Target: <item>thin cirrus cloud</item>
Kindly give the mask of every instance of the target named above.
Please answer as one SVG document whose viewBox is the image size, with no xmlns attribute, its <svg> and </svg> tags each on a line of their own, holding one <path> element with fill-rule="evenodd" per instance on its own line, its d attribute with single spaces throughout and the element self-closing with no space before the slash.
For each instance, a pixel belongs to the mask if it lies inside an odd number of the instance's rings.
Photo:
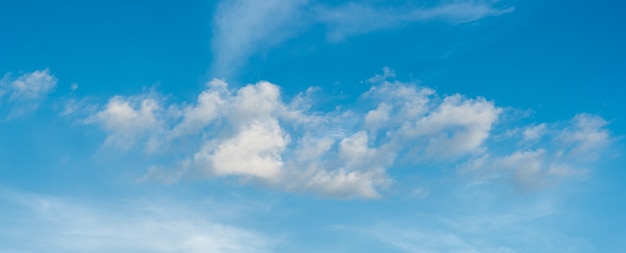
<svg viewBox="0 0 626 253">
<path fill-rule="evenodd" d="M 39 106 L 40 102 L 44 100 L 51 92 L 53 92 L 58 82 L 58 79 L 50 73 L 49 69 L 44 69 L 27 73 L 23 73 L 15 78 L 11 73 L 7 73 L 0 81 L 0 106 L 5 100 L 12 108 L 7 117 L 12 118 L 17 117 L 25 113 L 36 110 Z"/>
<path fill-rule="evenodd" d="M 225 78 L 230 77 L 236 70 L 244 65 L 249 57 L 263 50 L 267 50 L 282 43 L 288 39 L 296 37 L 316 24 L 321 24 L 327 27 L 326 36 L 329 41 L 336 42 L 344 40 L 352 36 L 397 27 L 416 22 L 424 22 L 440 20 L 454 25 L 479 20 L 486 17 L 502 15 L 513 11 L 514 7 L 497 7 L 493 1 L 475 1 L 447 2 L 428 7 L 401 6 L 396 8 L 382 7 L 360 3 L 349 3 L 337 6 L 330 6 L 314 1 L 298 0 L 294 1 L 286 0 L 255 1 L 249 0 L 226 0 L 219 4 L 213 20 L 213 38 L 211 42 L 211 47 L 215 57 L 212 66 L 212 72 L 215 76 Z"/>
<path fill-rule="evenodd" d="M 315 111 L 314 89 L 309 89 L 289 101 L 282 98 L 279 86 L 264 81 L 238 88 L 230 88 L 226 82 L 216 79 L 210 82 L 194 103 L 172 104 L 155 94 L 112 98 L 96 112 L 86 118 L 85 123 L 98 126 L 108 133 L 105 143 L 127 149 L 138 148 L 152 156 L 164 156 L 166 149 L 178 152 L 169 164 L 154 164 L 140 180 L 156 180 L 172 183 L 189 177 L 238 177 L 244 182 L 257 182 L 279 190 L 294 192 L 308 192 L 332 198 L 377 198 L 396 182 L 390 175 L 396 168 L 404 166 L 419 168 L 425 164 L 446 164 L 458 167 L 461 174 L 470 174 L 478 180 L 488 181 L 494 178 L 510 180 L 525 188 L 539 188 L 564 178 L 585 175 L 599 158 L 602 150 L 610 144 L 613 138 L 606 128 L 607 122 L 598 116 L 581 113 L 568 122 L 532 124 L 517 131 L 503 130 L 510 133 L 503 140 L 493 127 L 506 124 L 501 120 L 508 111 L 483 97 L 469 98 L 459 94 L 440 96 L 431 88 L 395 81 L 380 80 L 360 96 L 359 102 L 364 110 L 337 109 L 329 111 Z M 533 131 L 538 132 L 537 125 L 545 125 L 540 140 L 503 149 L 497 146 L 505 142 L 522 143 Z"/>
<path fill-rule="evenodd" d="M 206 212 L 196 213 L 181 205 L 165 205 L 161 203 L 129 200 L 125 202 L 103 203 L 42 195 L 36 195 L 0 188 L 0 204 L 3 208 L 3 214 L 0 220 L 0 251 L 5 252 L 157 252 L 165 253 L 172 252 L 230 252 L 234 253 L 269 252 L 275 241 L 253 231 L 217 222 L 207 219 Z M 18 229 L 11 225 L 17 222 L 21 225 Z M 220 208 L 227 208 L 220 204 Z"/>
<path fill-rule="evenodd" d="M 231 0 L 221 2 L 218 7 L 213 19 L 213 38 L 211 44 L 215 59 L 211 70 L 216 76 L 227 77 L 231 74 L 233 68 L 240 68 L 247 58 L 259 50 L 275 46 L 297 33 L 297 29 L 304 24 L 302 18 L 303 9 L 307 1 L 299 0 L 288 1 L 282 0 L 256 1 L 248 0 Z"/>
<path fill-rule="evenodd" d="M 339 41 L 351 36 L 400 26 L 415 22 L 421 22 L 439 20 L 455 24 L 465 23 L 474 21 L 491 16 L 497 16 L 512 12 L 514 7 L 498 8 L 491 2 L 465 1 L 466 2 L 451 2 L 425 8 L 423 7 L 380 8 L 361 4 L 351 3 L 341 6 L 333 8 L 321 8 L 319 12 L 319 19 L 328 26 L 328 38 L 333 41 Z"/>
<path fill-rule="evenodd" d="M 551 204 L 540 203 L 529 206 L 518 207 L 514 209 L 495 212 L 491 210 L 478 212 L 470 211 L 473 215 L 463 216 L 456 214 L 449 214 L 425 215 L 416 220 L 397 222 L 374 222 L 374 224 L 341 227 L 342 232 L 356 235 L 371 243 L 376 243 L 401 252 L 521 252 L 529 251 L 542 252 L 571 252 L 594 251 L 592 246 L 583 238 L 579 238 L 547 229 L 543 225 L 542 219 L 551 218 L 562 212 Z M 519 241 L 533 241 L 532 246 L 510 243 Z M 478 205 L 473 203 L 468 206 Z M 507 242 L 511 244 L 501 244 Z"/>
</svg>

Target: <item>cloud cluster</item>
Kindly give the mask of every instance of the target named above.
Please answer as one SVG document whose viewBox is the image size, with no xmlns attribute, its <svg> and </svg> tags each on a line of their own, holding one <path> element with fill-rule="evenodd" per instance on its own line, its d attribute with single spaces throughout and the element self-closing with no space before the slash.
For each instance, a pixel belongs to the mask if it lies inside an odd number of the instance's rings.
<svg viewBox="0 0 626 253">
<path fill-rule="evenodd" d="M 16 117 L 28 112 L 35 110 L 39 107 L 39 103 L 49 95 L 55 88 L 58 82 L 57 78 L 50 74 L 49 69 L 45 69 L 23 74 L 14 78 L 9 72 L 0 81 L 0 106 L 5 99 L 11 105 L 12 109 L 8 114 L 8 118 Z"/>
<path fill-rule="evenodd" d="M 277 189 L 299 192 L 304 191 L 337 198 L 363 197 L 375 198 L 395 180 L 387 172 L 397 166 L 398 161 L 407 161 L 411 164 L 433 163 L 458 165 L 463 172 L 473 172 L 481 178 L 508 177 L 526 186 L 543 183 L 548 178 L 585 174 L 586 168 L 579 168 L 581 164 L 589 165 L 598 158 L 599 151 L 611 142 L 610 133 L 605 128 L 607 122 L 597 116 L 580 113 L 569 123 L 539 124 L 507 131 L 506 139 L 491 137 L 504 135 L 492 132 L 505 110 L 482 97 L 468 98 L 459 94 L 440 96 L 432 89 L 414 84 L 381 80 L 360 96 L 358 109 L 353 110 L 337 108 L 330 111 L 313 111 L 315 101 L 311 96 L 315 89 L 310 89 L 288 101 L 282 98 L 280 86 L 264 81 L 238 88 L 230 88 L 224 81 L 216 79 L 208 83 L 206 88 L 193 103 L 167 104 L 166 100 L 153 94 L 126 97 L 116 96 L 83 122 L 98 125 L 109 134 L 105 143 L 125 148 L 140 147 L 148 154 L 165 155 L 161 150 L 181 152 L 171 164 L 157 164 L 148 171 L 142 180 L 159 180 L 172 183 L 187 177 L 236 177 L 244 182 L 261 183 Z M 498 142 L 515 141 L 513 148 L 497 148 Z"/>
<path fill-rule="evenodd" d="M 514 7 L 501 7 L 493 1 L 445 1 L 433 6 L 416 6 L 410 5 L 389 7 L 355 2 L 351 2 L 336 6 L 327 5 L 316 1 L 294 0 L 273 0 L 260 2 L 252 0 L 227 0 L 220 3 L 214 16 L 213 27 L 212 50 L 215 56 L 211 72 L 216 76 L 226 78 L 243 65 L 249 57 L 261 51 L 266 50 L 283 42 L 288 39 L 296 37 L 313 26 L 321 24 L 326 27 L 326 36 L 329 41 L 335 42 L 344 40 L 352 36 L 398 27 L 417 22 L 442 21 L 452 24 L 466 23 L 482 19 L 486 17 L 502 15 L 513 11 Z"/>
</svg>

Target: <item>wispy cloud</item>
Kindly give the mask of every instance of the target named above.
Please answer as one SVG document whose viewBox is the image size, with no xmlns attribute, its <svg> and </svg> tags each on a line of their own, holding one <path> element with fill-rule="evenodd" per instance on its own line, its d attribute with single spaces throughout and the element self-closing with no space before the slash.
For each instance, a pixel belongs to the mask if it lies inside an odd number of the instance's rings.
<svg viewBox="0 0 626 253">
<path fill-rule="evenodd" d="M 106 144 L 113 144 L 127 149 L 134 144 L 136 138 L 152 134 L 159 131 L 163 123 L 157 118 L 160 116 L 155 114 L 163 110 L 158 101 L 148 95 L 134 97 L 126 97 L 116 96 L 111 98 L 104 109 L 84 120 L 85 124 L 99 124 L 111 134 L 106 140 Z"/>
<path fill-rule="evenodd" d="M 553 207 L 536 203 L 530 206 L 511 210 L 483 211 L 479 213 L 472 211 L 461 214 L 453 214 L 443 211 L 446 214 L 428 215 L 421 217 L 406 217 L 411 222 L 393 223 L 381 222 L 371 225 L 358 225 L 358 227 L 346 227 L 345 230 L 360 235 L 366 240 L 372 242 L 377 242 L 388 247 L 391 251 L 416 253 L 427 252 L 496 252 L 501 253 L 524 252 L 557 252 L 561 251 L 572 252 L 585 252 L 592 251 L 593 247 L 583 239 L 573 237 L 553 231 L 541 225 L 541 220 L 559 213 Z"/>
<path fill-rule="evenodd" d="M 228 252 L 237 253 L 270 252 L 272 240 L 255 232 L 207 219 L 206 213 L 198 213 L 182 205 L 161 204 L 154 202 L 147 202 L 140 199 L 105 203 L 64 198 L 42 195 L 35 195 L 0 189 L 0 204 L 3 208 L 3 214 L 0 218 L 0 251 L 5 252 L 172 252 Z"/>
<path fill-rule="evenodd" d="M 372 5 L 354 2 L 337 6 L 324 5 L 315 1 L 295 0 L 273 0 L 260 2 L 251 0 L 225 0 L 220 3 L 214 16 L 212 47 L 214 58 L 212 69 L 212 74 L 217 77 L 228 78 L 246 63 L 249 57 L 283 43 L 285 40 L 299 36 L 315 24 L 324 24 L 327 28 L 327 39 L 334 42 L 343 40 L 356 35 L 388 29 L 394 29 L 411 23 L 438 20 L 450 23 L 451 25 L 475 21 L 491 16 L 497 16 L 514 11 L 513 7 L 498 7 L 494 1 L 471 1 L 443 2 L 430 7 L 398 6 L 393 7 Z"/>
<path fill-rule="evenodd" d="M 297 34 L 299 26 L 303 24 L 302 9 L 306 2 L 302 0 L 271 0 L 265 1 L 243 0 L 227 0 L 220 3 L 214 16 L 212 47 L 214 58 L 212 69 L 214 76 L 223 77 L 228 77 L 245 63 L 249 57 L 257 52 L 279 44 L 288 38 Z"/>
<path fill-rule="evenodd" d="M 332 230 L 339 230 L 338 236 L 344 236 L 352 242 L 356 242 L 348 247 L 359 249 L 363 248 L 367 249 L 372 248 L 387 252 L 495 252 L 502 253 L 525 252 L 591 252 L 595 250 L 593 245 L 585 238 L 578 235 L 565 232 L 562 227 L 575 219 L 557 198 L 553 198 L 550 193 L 533 195 L 521 194 L 516 191 L 502 191 L 492 185 L 486 186 L 470 186 L 462 184 L 453 184 L 448 181 L 445 190 L 432 197 L 420 200 L 420 206 L 435 208 L 414 209 L 409 207 L 383 219 L 353 222 L 345 221 L 334 226 Z M 411 205 L 408 203 L 403 203 L 402 207 Z"/>
<path fill-rule="evenodd" d="M 14 78 L 11 73 L 7 73 L 0 81 L 0 104 L 1 106 L 4 99 L 11 107 L 8 118 L 13 118 L 37 109 L 39 107 L 39 103 L 47 97 L 56 87 L 58 80 L 50 73 L 49 68 L 28 73 L 24 73 Z M 4 96 L 9 97 L 3 99 Z"/>
<path fill-rule="evenodd" d="M 486 153 L 482 156 L 474 158 L 462 166 L 462 171 L 466 172 L 471 171 L 491 177 L 502 177 L 511 179 L 526 188 L 536 189 L 550 185 L 553 180 L 573 177 L 578 178 L 583 178 L 594 168 L 594 163 L 600 159 L 601 154 L 615 139 L 606 127 L 608 122 L 601 117 L 585 113 L 575 115 L 569 122 L 543 123 L 529 126 L 520 131 L 512 131 L 514 136 L 509 137 L 517 140 L 519 145 L 517 150 L 507 154 Z"/>
<path fill-rule="evenodd" d="M 454 24 L 472 22 L 490 16 L 497 16 L 514 11 L 514 7 L 504 7 L 506 8 L 495 7 L 493 2 L 466 1 L 462 2 L 442 3 L 432 7 L 396 7 L 376 6 L 352 3 L 337 7 L 324 7 L 319 9 L 319 19 L 328 26 L 329 31 L 328 36 L 330 40 L 336 41 L 345 39 L 351 36 L 376 31 L 398 27 L 415 22 L 421 22 L 439 20 Z"/>
</svg>

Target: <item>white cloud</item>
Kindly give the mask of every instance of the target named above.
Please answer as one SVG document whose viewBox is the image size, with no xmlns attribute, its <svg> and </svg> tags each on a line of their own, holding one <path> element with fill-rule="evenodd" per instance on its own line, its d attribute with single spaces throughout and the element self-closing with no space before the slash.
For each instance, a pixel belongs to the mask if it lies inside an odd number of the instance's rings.
<svg viewBox="0 0 626 253">
<path fill-rule="evenodd" d="M 584 178 L 589 172 L 589 168 L 585 167 L 588 164 L 560 159 L 557 152 L 540 149 L 518 150 L 512 153 L 500 156 L 491 156 L 487 155 L 473 159 L 462 165 L 462 172 L 472 172 L 480 176 L 478 181 L 490 181 L 506 179 L 512 182 L 517 186 L 529 190 L 535 190 L 545 188 L 553 185 L 556 181 L 569 178 Z"/>
<path fill-rule="evenodd" d="M 307 110 L 305 95 L 298 96 L 293 103 L 283 103 L 279 87 L 268 82 L 261 82 L 234 90 L 229 89 L 223 81 L 213 80 L 199 96 L 195 104 L 182 106 L 174 105 L 164 106 L 152 95 L 126 97 L 114 96 L 104 108 L 86 119 L 85 123 L 98 124 L 110 134 L 105 143 L 112 143 L 128 149 L 137 141 L 144 142 L 149 149 L 159 149 L 159 145 L 180 145 L 175 141 L 186 138 L 195 139 L 196 151 L 178 164 L 178 168 L 169 172 L 153 167 L 143 179 L 155 178 L 170 182 L 198 173 L 210 176 L 238 176 L 248 180 L 256 180 L 277 188 L 293 191 L 313 191 L 323 195 L 341 198 L 358 197 L 379 197 L 379 191 L 391 182 L 386 172 L 393 164 L 398 153 L 405 149 L 423 148 L 429 156 L 446 157 L 478 149 L 497 116 L 497 111 L 492 104 L 481 99 L 477 100 L 466 99 L 460 96 L 447 97 L 441 103 L 436 99 L 429 99 L 435 94 L 432 90 L 408 84 L 387 82 L 373 88 L 364 95 L 364 99 L 383 100 L 376 110 L 361 114 L 356 112 L 312 112 Z M 372 125 L 394 134 L 377 140 Z M 443 133 L 453 133 L 448 141 L 442 139 Z M 492 110 L 493 115 L 484 116 L 486 110 Z M 436 154 L 429 149 L 443 149 Z M 435 138 L 440 138 L 438 142 L 431 141 Z M 445 147 L 454 145 L 460 148 Z"/>
<path fill-rule="evenodd" d="M 416 137 L 426 136 L 430 139 L 425 150 L 427 156 L 435 156 L 440 153 L 443 156 L 459 156 L 471 152 L 476 153 L 482 151 L 481 147 L 489 135 L 492 126 L 495 122 L 501 112 L 500 108 L 495 107 L 493 103 L 485 100 L 484 98 L 472 99 L 466 99 L 459 95 L 454 95 L 445 98 L 438 108 L 429 115 L 419 120 L 412 129 L 407 130 L 407 135 Z"/>
<path fill-rule="evenodd" d="M 543 123 L 538 125 L 525 128 L 523 132 L 523 141 L 527 142 L 530 141 L 535 141 L 539 139 L 545 135 L 547 130 L 546 125 L 547 124 Z"/>
<path fill-rule="evenodd" d="M 391 106 L 385 103 L 380 103 L 375 110 L 372 110 L 367 113 L 365 117 L 365 125 L 369 126 L 373 128 L 377 128 L 389 121 L 390 117 L 390 111 L 392 108 Z"/>
<path fill-rule="evenodd" d="M 386 131 L 384 137 L 395 137 L 394 144 L 413 149 L 413 155 L 431 159 L 454 158 L 470 153 L 481 153 L 484 141 L 488 138 L 492 127 L 496 122 L 502 110 L 484 98 L 468 99 L 460 95 L 445 96 L 442 101 L 437 100 L 433 90 L 428 88 L 408 84 L 383 82 L 380 86 L 375 86 L 365 94 L 365 97 L 380 101 L 376 109 L 369 111 L 365 117 L 366 126 L 375 126 L 374 130 L 384 127 Z"/>
<path fill-rule="evenodd" d="M 298 174 L 291 178 L 294 180 L 288 184 L 286 189 L 296 191 L 300 191 L 304 190 L 311 191 L 323 196 L 344 199 L 359 197 L 362 198 L 378 198 L 380 195 L 378 187 L 384 186 L 388 184 L 389 180 L 383 171 L 355 171 L 342 168 L 331 170 L 312 170 L 305 173 Z"/>
<path fill-rule="evenodd" d="M 13 100 L 21 99 L 34 100 L 40 99 L 45 96 L 53 90 L 56 86 L 57 81 L 56 77 L 50 75 L 49 69 L 43 69 L 45 70 L 35 71 L 31 73 L 26 73 L 20 76 L 16 79 L 10 82 L 10 88 L 12 92 L 10 99 Z M 5 79 L 2 81 L 5 82 Z"/>
<path fill-rule="evenodd" d="M 15 78 L 9 73 L 4 76 L 0 81 L 0 104 L 4 95 L 8 95 L 8 103 L 12 105 L 12 109 L 8 116 L 10 118 L 16 117 L 28 112 L 36 110 L 41 102 L 52 92 L 53 92 L 58 82 L 58 79 L 50 73 L 49 68 L 28 73 L 25 73 Z"/>
<path fill-rule="evenodd" d="M 277 111 L 279 107 L 284 106 L 280 100 L 280 92 L 279 87 L 268 82 L 263 81 L 253 85 L 248 85 L 239 89 L 231 104 L 232 108 L 228 117 L 235 124 L 240 124 L 258 120 L 266 120 L 276 116 Z"/>
<path fill-rule="evenodd" d="M 518 151 L 512 154 L 496 160 L 494 165 L 496 169 L 508 169 L 513 170 L 514 179 L 526 185 L 538 184 L 537 180 L 541 180 L 545 177 L 540 177 L 538 173 L 545 173 L 546 169 L 545 161 L 546 151 L 542 149 L 527 151 Z"/>
<path fill-rule="evenodd" d="M 145 174 L 142 180 L 160 180 L 171 183 L 181 179 L 200 176 L 215 177 L 238 177 L 244 182 L 258 182 L 277 189 L 299 192 L 303 191 L 338 198 L 362 197 L 374 198 L 395 181 L 388 174 L 399 160 L 414 163 L 431 162 L 455 164 L 464 172 L 470 171 L 491 178 L 507 178 L 526 186 L 544 185 L 551 180 L 586 174 L 594 159 L 571 159 L 578 152 L 596 153 L 609 142 L 610 134 L 604 127 L 607 122 L 598 117 L 585 114 L 577 115 L 572 123 L 561 130 L 556 130 L 557 124 L 539 123 L 507 135 L 491 133 L 504 110 L 484 98 L 467 98 L 458 94 L 440 97 L 432 89 L 409 83 L 382 81 L 363 94 L 358 102 L 364 109 L 353 110 L 313 111 L 315 101 L 308 96 L 312 91 L 298 95 L 290 102 L 285 102 L 277 85 L 263 81 L 233 90 L 222 80 L 212 80 L 194 103 L 170 104 L 151 95 L 112 98 L 101 110 L 87 118 L 85 122 L 99 125 L 110 134 L 104 143 L 113 143 L 128 149 L 137 141 L 147 150 L 173 150 L 179 153 L 170 156 L 165 152 L 154 154 L 171 160 L 163 165 L 163 158 Z M 534 140 L 518 150 L 519 146 L 503 149 L 489 145 L 489 141 L 502 142 L 502 135 L 505 139 Z"/>
<path fill-rule="evenodd" d="M 117 145 L 126 149 L 130 148 L 135 142 L 137 138 L 149 136 L 160 130 L 162 123 L 156 114 L 162 109 L 158 101 L 153 98 L 143 96 L 124 98 L 126 97 L 116 96 L 109 100 L 105 108 L 85 120 L 85 124 L 98 124 L 103 128 L 110 133 L 105 143 Z"/>
<path fill-rule="evenodd" d="M 363 95 L 364 98 L 373 100 L 376 102 L 389 104 L 396 110 L 399 117 L 414 118 L 422 116 L 430 109 L 430 104 L 435 102 L 430 100 L 435 93 L 435 91 L 427 87 L 420 87 L 412 83 L 392 82 L 382 82 L 373 86 L 372 86 L 370 90 Z M 401 122 L 391 122 L 395 124 L 401 124 L 405 122 L 403 119 Z"/>
<path fill-rule="evenodd" d="M 487 178 L 509 178 L 526 188 L 541 188 L 547 186 L 556 179 L 571 178 L 584 178 L 594 166 L 594 162 L 600 159 L 601 155 L 613 140 L 609 131 L 606 127 L 607 121 L 598 116 L 583 113 L 577 115 L 565 125 L 561 123 L 548 123 L 534 124 L 524 128 L 524 132 L 509 134 L 506 138 L 516 139 L 525 145 L 518 149 L 492 150 L 481 156 L 473 158 L 461 166 L 463 172 L 472 171 Z"/>
<path fill-rule="evenodd" d="M 556 141 L 560 142 L 565 148 L 569 149 L 573 155 L 586 157 L 592 159 L 597 158 L 597 152 L 612 142 L 609 131 L 605 128 L 608 122 L 602 118 L 598 116 L 587 114 L 577 114 L 568 127 L 562 130 L 556 137 Z"/>
<path fill-rule="evenodd" d="M 374 155 L 375 150 L 368 148 L 368 137 L 364 131 L 359 131 L 353 135 L 343 139 L 339 145 L 339 157 L 346 161 L 346 165 L 350 167 L 359 167 L 364 166 L 364 162 L 363 158 L 368 158 Z"/>
<path fill-rule="evenodd" d="M 203 92 L 198 96 L 197 105 L 193 106 L 188 106 L 183 109 L 184 116 L 182 122 L 179 123 L 173 131 L 173 138 L 196 133 L 213 121 L 221 114 L 220 107 L 226 102 L 222 100 L 227 87 L 227 84 L 221 80 L 215 79 L 208 83 L 208 87 L 209 89 Z"/>
<path fill-rule="evenodd" d="M 270 252 L 272 240 L 249 230 L 213 221 L 205 217 L 215 217 L 216 210 L 209 216 L 205 212 L 199 213 L 179 203 L 168 203 L 148 202 L 141 200 L 123 201 L 109 201 L 105 203 L 80 201 L 55 197 L 0 191 L 0 202 L 3 206 L 3 215 L 0 219 L 0 251 L 5 252 L 160 252 L 200 252 L 204 253 L 219 252 L 245 253 L 260 252 Z"/>
<path fill-rule="evenodd" d="M 289 141 L 289 138 L 279 126 L 277 120 L 271 120 L 264 122 L 253 122 L 239 130 L 236 136 L 218 143 L 216 148 L 214 145 L 207 145 L 200 151 L 194 155 L 194 160 L 200 163 L 200 167 L 210 170 L 211 174 L 220 175 L 230 175 L 253 176 L 271 181 L 277 178 L 284 164 L 282 160 L 281 155 Z"/>
</svg>

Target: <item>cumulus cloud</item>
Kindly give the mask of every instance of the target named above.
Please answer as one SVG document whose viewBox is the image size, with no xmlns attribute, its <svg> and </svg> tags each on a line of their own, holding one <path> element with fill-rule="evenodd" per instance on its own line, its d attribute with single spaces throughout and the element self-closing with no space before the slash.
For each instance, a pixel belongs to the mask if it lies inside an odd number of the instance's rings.
<svg viewBox="0 0 626 253">
<path fill-rule="evenodd" d="M 469 153 L 482 153 L 482 145 L 489 135 L 492 125 L 495 124 L 502 109 L 495 106 L 492 102 L 482 98 L 470 99 L 458 94 L 445 97 L 441 101 L 435 96 L 434 90 L 409 84 L 383 82 L 382 85 L 372 87 L 364 96 L 379 102 L 376 109 L 369 111 L 365 117 L 365 124 L 371 126 L 376 124 L 377 129 L 381 128 L 386 130 L 384 137 L 395 136 L 395 145 L 406 146 L 407 141 L 420 144 L 413 148 L 413 155 L 432 159 L 453 158 L 465 155 Z"/>
<path fill-rule="evenodd" d="M 216 148 L 212 145 L 207 145 L 200 151 L 194 155 L 194 161 L 201 163 L 201 167 L 216 175 L 237 175 L 252 176 L 271 181 L 277 178 L 284 164 L 281 155 L 289 141 L 289 138 L 280 127 L 276 119 L 264 122 L 253 122 L 242 127 L 236 135 L 219 143 Z"/>
<path fill-rule="evenodd" d="M 494 106 L 492 102 L 487 101 L 483 98 L 473 99 L 466 99 L 459 95 L 447 96 L 436 110 L 429 115 L 423 118 L 411 129 L 407 132 L 411 136 L 426 136 L 429 138 L 428 145 L 425 151 L 429 155 L 441 154 L 446 155 L 456 156 L 465 154 L 469 152 L 481 152 L 480 148 L 488 136 L 492 126 L 495 122 L 501 110 Z"/>
<path fill-rule="evenodd" d="M 6 101 L 10 104 L 12 108 L 8 116 L 10 118 L 16 117 L 28 112 L 36 110 L 41 102 L 43 100 L 54 90 L 58 82 L 58 79 L 50 73 L 49 69 L 45 69 L 19 75 L 21 76 L 13 77 L 10 72 L 4 76 L 0 81 L 0 104 L 1 104 L 4 96 L 7 96 Z"/>
<path fill-rule="evenodd" d="M 398 6 L 393 7 L 369 5 L 355 2 L 337 6 L 328 6 L 317 1 L 295 0 L 271 0 L 262 2 L 251 0 L 225 0 L 220 3 L 214 15 L 213 26 L 213 35 L 211 46 L 215 58 L 212 65 L 212 72 L 214 76 L 228 78 L 239 68 L 245 64 L 249 57 L 278 45 L 289 39 L 298 36 L 316 24 L 321 24 L 327 27 L 327 38 L 331 41 L 341 41 L 355 35 L 399 27 L 410 23 L 437 20 L 442 20 L 451 24 L 467 23 L 491 16 L 497 16 L 514 11 L 512 7 L 497 7 L 495 1 L 465 1 L 443 2 L 430 7 Z"/>
<path fill-rule="evenodd" d="M 1 190 L 0 195 L 0 203 L 3 207 L 3 215 L 0 219 L 0 251 L 5 252 L 160 252 L 230 252 L 235 253 L 270 252 L 272 240 L 249 230 L 209 220 L 205 212 L 197 213 L 192 209 L 179 205 L 167 205 L 160 203 L 139 200 L 102 203 L 82 201 L 42 195 L 35 195 Z"/>
<path fill-rule="evenodd" d="M 196 106 L 188 106 L 182 109 L 184 114 L 183 121 L 179 123 L 173 131 L 173 137 L 177 137 L 196 133 L 218 117 L 221 112 L 220 107 L 226 101 L 222 101 L 223 93 L 227 92 L 227 84 L 220 80 L 214 80 L 208 83 L 209 90 L 202 92 L 198 97 Z"/>
<path fill-rule="evenodd" d="M 169 157 L 170 163 L 155 164 L 140 180 L 159 180 L 170 183 L 186 178 L 201 177 L 235 177 L 246 183 L 252 182 L 287 191 L 308 192 L 335 198 L 376 198 L 395 181 L 389 173 L 399 162 L 451 164 L 460 168 L 461 172 L 472 172 L 480 178 L 507 178 L 523 186 L 543 186 L 555 179 L 586 175 L 598 156 L 580 156 L 578 153 L 597 154 L 612 141 L 603 118 L 586 114 L 577 115 L 571 122 L 531 124 L 522 131 L 500 130 L 509 133 L 503 140 L 500 133 L 492 133 L 505 111 L 483 97 L 469 98 L 459 94 L 440 96 L 433 89 L 410 83 L 381 80 L 360 96 L 357 102 L 361 107 L 351 110 L 340 107 L 327 111 L 314 111 L 315 100 L 311 98 L 313 88 L 288 100 L 282 97 L 280 86 L 264 81 L 237 88 L 230 88 L 226 82 L 216 79 L 209 82 L 194 103 L 173 104 L 153 94 L 126 97 L 115 96 L 83 122 L 98 125 L 109 134 L 104 143 L 111 143 L 126 149 L 137 147 L 162 158 Z M 525 144 L 499 148 L 497 143 L 506 141 Z"/>
</svg>

